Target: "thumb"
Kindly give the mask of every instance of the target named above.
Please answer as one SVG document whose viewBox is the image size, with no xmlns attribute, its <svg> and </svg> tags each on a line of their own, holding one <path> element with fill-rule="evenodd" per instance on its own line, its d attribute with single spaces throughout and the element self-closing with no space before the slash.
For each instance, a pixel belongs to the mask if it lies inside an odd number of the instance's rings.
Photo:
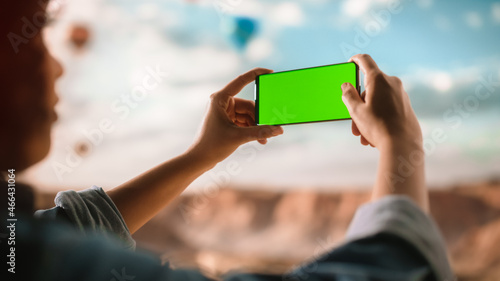
<svg viewBox="0 0 500 281">
<path fill-rule="evenodd" d="M 355 109 L 358 105 L 363 103 L 363 102 L 357 90 L 349 83 L 343 83 L 341 87 L 343 93 L 342 95 L 342 99 L 348 110 L 351 115 L 352 116 L 355 111 Z"/>
<path fill-rule="evenodd" d="M 242 133 L 242 134 L 247 142 L 257 140 L 261 140 L 277 136 L 283 134 L 283 128 L 280 126 L 276 126 L 265 125 L 261 126 L 254 126 L 248 127 L 238 128 Z"/>
</svg>

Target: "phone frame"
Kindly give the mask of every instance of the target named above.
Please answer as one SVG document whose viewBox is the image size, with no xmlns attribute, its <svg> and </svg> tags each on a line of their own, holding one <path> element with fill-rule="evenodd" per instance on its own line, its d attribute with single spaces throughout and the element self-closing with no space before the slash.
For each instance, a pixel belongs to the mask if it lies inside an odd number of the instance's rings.
<svg viewBox="0 0 500 281">
<path fill-rule="evenodd" d="M 353 62 L 344 62 L 342 63 L 330 64 L 318 66 L 302 68 L 295 69 L 270 73 L 258 75 L 255 80 L 254 98 L 255 102 L 255 121 L 256 125 L 265 125 L 263 124 L 259 124 L 259 77 L 263 75 L 270 75 L 279 73 L 290 72 L 300 70 L 304 70 L 308 69 L 319 68 L 329 66 L 340 65 L 349 63 L 353 63 L 355 65 L 356 79 L 356 84 L 355 86 L 359 94 L 360 92 L 359 66 Z M 322 122 L 334 121 L 349 120 L 353 118 L 344 118 L 342 119 L 333 119 L 325 120 L 311 121 L 292 123 L 277 124 L 272 126 L 292 125 L 299 124 L 315 123 Z"/>
</svg>

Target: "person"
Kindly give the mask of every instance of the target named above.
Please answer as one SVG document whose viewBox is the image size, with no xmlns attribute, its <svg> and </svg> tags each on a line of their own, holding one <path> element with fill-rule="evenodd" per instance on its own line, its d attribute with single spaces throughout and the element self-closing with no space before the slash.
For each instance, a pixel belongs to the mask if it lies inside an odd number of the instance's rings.
<svg viewBox="0 0 500 281">
<path fill-rule="evenodd" d="M 36 211 L 36 219 L 26 216 L 19 210 L 13 227 L 3 228 L 1 233 L 11 233 L 1 237 L 2 255 L 8 261 L 3 263 L 12 280 L 154 280 L 209 280 L 197 270 L 171 268 L 149 254 L 136 251 L 131 235 L 180 194 L 192 181 L 224 159 L 246 142 L 255 141 L 265 144 L 269 138 L 282 134 L 284 130 L 278 126 L 254 126 L 254 102 L 234 97 L 260 74 L 272 72 L 263 68 L 257 68 L 239 76 L 219 91 L 210 96 L 210 104 L 197 138 L 186 152 L 107 192 L 96 186 L 80 192 L 68 191 L 57 194 L 54 209 Z M 373 188 L 372 201 L 359 208 L 347 232 L 345 244 L 332 249 L 323 256 L 283 275 L 245 274 L 231 274 L 224 279 L 231 280 L 455 280 L 447 259 L 444 244 L 437 227 L 428 215 L 428 198 L 424 176 L 424 165 L 421 130 L 401 81 L 383 73 L 369 55 L 356 55 L 350 59 L 358 64 L 366 77 L 365 90 L 361 95 L 350 83 L 342 85 L 343 99 L 352 117 L 352 133 L 360 138 L 362 144 L 376 147 L 380 152 L 377 178 Z M 53 108 L 57 102 L 54 86 L 56 79 L 62 75 L 62 67 L 49 53 L 39 32 L 22 40 L 12 41 L 12 33 L 22 34 L 25 29 L 26 19 L 36 19 L 36 15 L 45 9 L 44 1 L 23 3 L 11 2 L 1 9 L 4 22 L 0 28 L 3 40 L 1 47 L 2 64 L 3 108 L 0 112 L 1 129 L 6 133 L 0 140 L 0 163 L 5 190 L 18 173 L 44 159 L 50 147 L 50 127 L 57 117 Z M 19 184 L 14 194 L 2 192 L 2 206 L 7 206 L 10 198 L 30 190 Z M 2 207 L 2 221 L 6 221 L 12 210 Z M 412 164 L 411 170 L 401 170 L 401 159 Z M 6 247 L 14 239 L 15 247 Z"/>
</svg>

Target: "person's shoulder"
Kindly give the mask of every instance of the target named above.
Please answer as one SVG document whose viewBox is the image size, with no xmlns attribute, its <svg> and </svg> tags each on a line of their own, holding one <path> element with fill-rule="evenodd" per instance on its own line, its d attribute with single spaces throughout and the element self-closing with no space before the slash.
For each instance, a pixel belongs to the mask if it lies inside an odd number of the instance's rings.
<svg viewBox="0 0 500 281">
<path fill-rule="evenodd" d="M 399 237 L 406 241 L 418 250 L 429 262 L 433 270 L 441 280 L 455 280 L 447 256 L 445 243 L 442 237 L 438 227 L 434 220 L 419 207 L 408 197 L 404 195 L 389 195 L 375 201 L 367 203 L 359 207 L 350 225 L 346 235 L 347 242 L 369 237 L 384 233 Z"/>
<path fill-rule="evenodd" d="M 429 227 L 435 227 L 435 225 L 430 217 L 407 196 L 403 195 L 389 195 L 374 201 L 364 204 L 359 207 L 347 232 L 347 237 L 366 236 L 366 232 L 379 232 L 382 230 L 387 230 L 391 232 L 396 231 L 396 232 L 403 231 L 409 227 L 412 231 L 417 231 L 422 228 Z"/>
<path fill-rule="evenodd" d="M 348 242 L 330 251 L 320 258 L 312 263 L 298 269 L 290 273 L 288 277 L 302 276 L 305 274 L 310 275 L 310 280 L 340 279 L 353 280 L 383 280 L 390 281 L 413 280 L 417 281 L 432 280 L 437 280 L 430 264 L 424 256 L 412 245 L 407 241 L 396 235 L 385 233 L 380 233 L 375 235 Z M 316 272 L 310 272 L 314 265 Z"/>
</svg>

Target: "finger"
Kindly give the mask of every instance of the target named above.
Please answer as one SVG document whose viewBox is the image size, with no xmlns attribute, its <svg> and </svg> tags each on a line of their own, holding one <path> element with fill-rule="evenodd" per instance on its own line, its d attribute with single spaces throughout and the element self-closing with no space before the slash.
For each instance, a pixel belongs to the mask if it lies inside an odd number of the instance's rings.
<svg viewBox="0 0 500 281">
<path fill-rule="evenodd" d="M 248 123 L 244 123 L 236 121 L 233 123 L 239 127 L 249 127 Z"/>
<path fill-rule="evenodd" d="M 219 118 L 223 120 L 225 120 L 229 123 L 234 123 L 234 116 L 230 116 L 226 109 L 227 107 L 228 109 L 228 103 L 227 105 L 229 99 L 225 100 L 216 98 L 215 94 L 212 94 L 211 97 L 209 108 L 210 114 L 213 114 Z M 234 109 L 232 112 L 234 113 Z"/>
<path fill-rule="evenodd" d="M 227 102 L 226 112 L 229 118 L 234 122 L 235 120 L 235 109 L 234 111 L 235 105 L 235 101 L 233 99 L 229 99 L 228 104 Z"/>
<path fill-rule="evenodd" d="M 245 114 L 250 115 L 254 120 L 255 118 L 255 103 L 254 101 L 238 98 L 234 98 L 235 102 L 235 104 L 234 111 L 238 114 Z"/>
<path fill-rule="evenodd" d="M 245 114 L 236 114 L 235 123 L 237 122 L 249 126 L 253 123 L 254 123 L 254 119 L 250 116 Z"/>
<path fill-rule="evenodd" d="M 258 75 L 260 75 L 265 74 L 273 72 L 272 70 L 263 68 L 255 68 L 239 76 L 224 87 L 218 94 L 218 95 L 229 96 L 233 96 L 240 92 L 246 85 L 254 81 Z"/>
<path fill-rule="evenodd" d="M 360 142 L 361 140 L 361 144 L 365 145 L 363 146 L 368 146 L 368 145 L 372 147 L 376 147 L 370 143 L 366 138 L 361 135 Z"/>
<path fill-rule="evenodd" d="M 362 145 L 366 146 L 370 144 L 366 139 L 366 137 L 365 139 L 362 135 L 360 139 Z"/>
<path fill-rule="evenodd" d="M 362 97 L 360 98 L 364 101 L 365 101 L 366 93 L 366 91 L 363 91 L 360 96 Z"/>
<path fill-rule="evenodd" d="M 355 122 L 354 121 L 353 119 L 352 121 L 352 125 L 351 127 L 353 135 L 358 136 L 362 135 L 361 134 Z"/>
<path fill-rule="evenodd" d="M 266 125 L 264 126 L 254 126 L 243 128 L 239 128 L 241 134 L 245 139 L 245 141 L 261 140 L 277 136 L 283 134 L 283 128 L 279 126 L 274 126 Z"/>
<path fill-rule="evenodd" d="M 259 142 L 259 143 L 263 145 L 265 145 L 267 143 L 267 139 L 262 139 L 257 141 Z"/>
<path fill-rule="evenodd" d="M 354 62 L 357 64 L 364 74 L 366 76 L 372 75 L 380 71 L 377 65 L 370 55 L 364 54 L 358 54 L 356 55 L 355 55 L 349 59 L 350 62 Z"/>
<path fill-rule="evenodd" d="M 356 107 L 363 103 L 363 102 L 357 90 L 349 83 L 346 83 L 342 84 L 342 99 L 348 110 L 352 117 L 354 115 Z"/>
</svg>

